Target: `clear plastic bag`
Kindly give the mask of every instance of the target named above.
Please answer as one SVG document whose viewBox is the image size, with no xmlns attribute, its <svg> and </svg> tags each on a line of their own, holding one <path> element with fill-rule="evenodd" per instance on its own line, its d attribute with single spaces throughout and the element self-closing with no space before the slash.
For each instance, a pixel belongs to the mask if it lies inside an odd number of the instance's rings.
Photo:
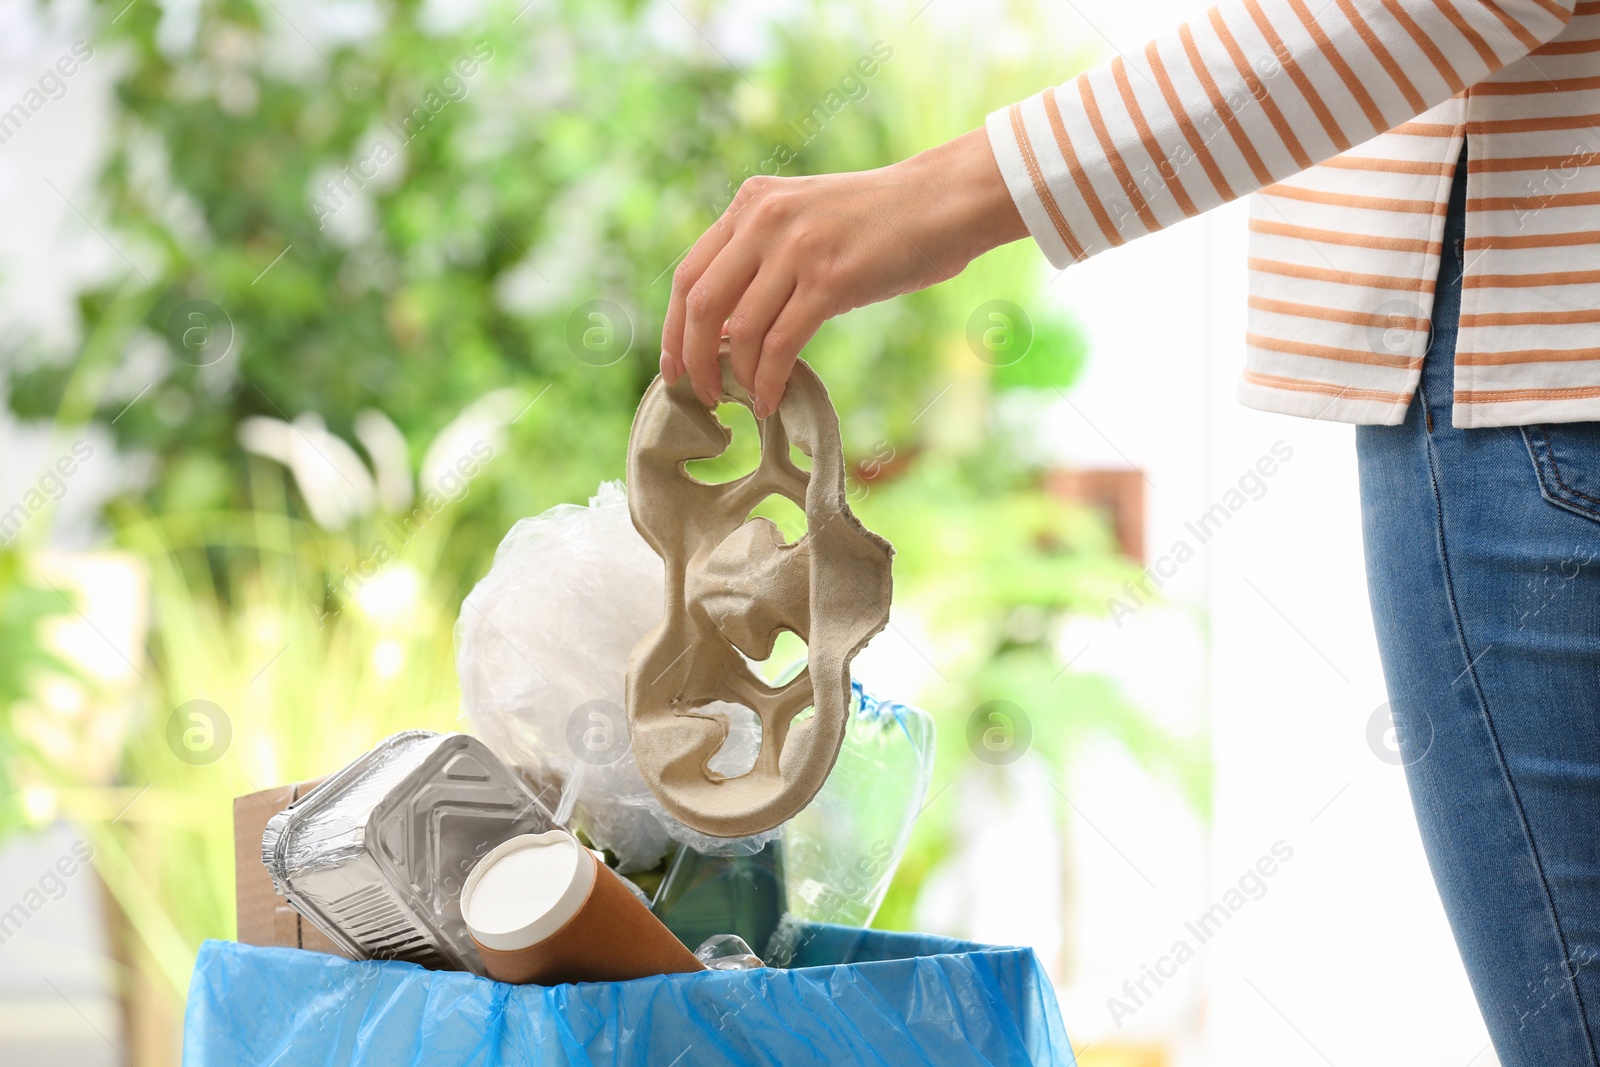
<svg viewBox="0 0 1600 1067">
<path fill-rule="evenodd" d="M 555 815 L 617 858 L 616 869 L 624 873 L 654 868 L 677 840 L 707 854 L 750 855 L 778 835 L 776 830 L 752 838 L 720 839 L 697 833 L 666 814 L 640 775 L 630 747 L 624 705 L 627 662 L 633 647 L 663 616 L 664 564 L 633 527 L 621 482 L 602 483 L 588 506 L 562 505 L 517 523 L 502 541 L 490 570 L 466 598 L 456 628 L 457 661 L 465 714 L 476 734 L 498 755 L 540 781 L 560 784 L 562 798 Z M 749 709 L 714 703 L 703 711 L 722 714 L 730 723 L 729 738 L 710 765 L 730 777 L 752 766 L 759 743 L 759 724 Z"/>
</svg>

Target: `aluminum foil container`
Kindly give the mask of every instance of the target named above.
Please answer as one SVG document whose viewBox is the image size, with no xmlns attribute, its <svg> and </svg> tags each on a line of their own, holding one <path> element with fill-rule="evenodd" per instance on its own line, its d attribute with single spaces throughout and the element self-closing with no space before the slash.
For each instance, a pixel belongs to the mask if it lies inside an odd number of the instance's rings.
<svg viewBox="0 0 1600 1067">
<path fill-rule="evenodd" d="M 460 891 L 479 857 L 510 837 L 552 829 L 550 809 L 504 763 L 472 735 L 413 730 L 391 736 L 268 821 L 261 854 L 277 890 L 300 913 L 355 958 L 401 959 L 434 968 L 485 973 L 460 912 Z"/>
</svg>

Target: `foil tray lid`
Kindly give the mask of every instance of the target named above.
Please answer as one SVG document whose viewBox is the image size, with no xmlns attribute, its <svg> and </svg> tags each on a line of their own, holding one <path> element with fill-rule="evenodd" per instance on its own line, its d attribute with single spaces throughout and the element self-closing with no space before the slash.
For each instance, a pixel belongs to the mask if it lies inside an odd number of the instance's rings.
<svg viewBox="0 0 1600 1067">
<path fill-rule="evenodd" d="M 449 736 L 426 730 L 409 730 L 389 736 L 269 820 L 262 841 L 262 859 L 280 896 L 291 897 L 294 876 L 308 869 L 341 865 L 363 851 L 367 820 L 388 791 L 410 774 L 444 738 Z"/>
</svg>

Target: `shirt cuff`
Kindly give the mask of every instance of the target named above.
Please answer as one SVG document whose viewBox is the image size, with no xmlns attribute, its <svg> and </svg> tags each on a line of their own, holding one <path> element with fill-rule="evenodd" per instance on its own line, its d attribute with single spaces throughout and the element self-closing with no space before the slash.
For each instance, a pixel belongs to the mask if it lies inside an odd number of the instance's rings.
<svg viewBox="0 0 1600 1067">
<path fill-rule="evenodd" d="M 1009 192 L 1029 232 L 1052 266 L 1063 269 L 1088 257 L 1084 248 L 1049 191 L 1044 170 L 1023 120 L 1024 108 L 1039 109 L 1036 97 L 987 115 L 986 129 L 990 145 Z"/>
</svg>

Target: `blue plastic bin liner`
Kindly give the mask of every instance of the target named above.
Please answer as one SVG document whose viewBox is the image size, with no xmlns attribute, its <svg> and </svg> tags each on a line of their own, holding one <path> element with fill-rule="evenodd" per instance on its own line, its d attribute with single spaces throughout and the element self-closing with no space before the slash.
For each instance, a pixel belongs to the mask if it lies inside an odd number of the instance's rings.
<svg viewBox="0 0 1600 1067">
<path fill-rule="evenodd" d="M 202 946 L 189 990 L 184 1040 L 185 1067 L 346 1067 L 629 1065 L 656 1067 L 769 1064 L 887 1065 L 1072 1064 L 1074 1060 L 1051 985 L 1030 949 L 991 947 L 937 937 L 815 925 L 805 927 L 792 969 L 716 972 L 550 987 L 505 985 L 462 972 L 439 972 L 396 961 L 353 962 L 320 953 L 208 941 Z"/>
</svg>

